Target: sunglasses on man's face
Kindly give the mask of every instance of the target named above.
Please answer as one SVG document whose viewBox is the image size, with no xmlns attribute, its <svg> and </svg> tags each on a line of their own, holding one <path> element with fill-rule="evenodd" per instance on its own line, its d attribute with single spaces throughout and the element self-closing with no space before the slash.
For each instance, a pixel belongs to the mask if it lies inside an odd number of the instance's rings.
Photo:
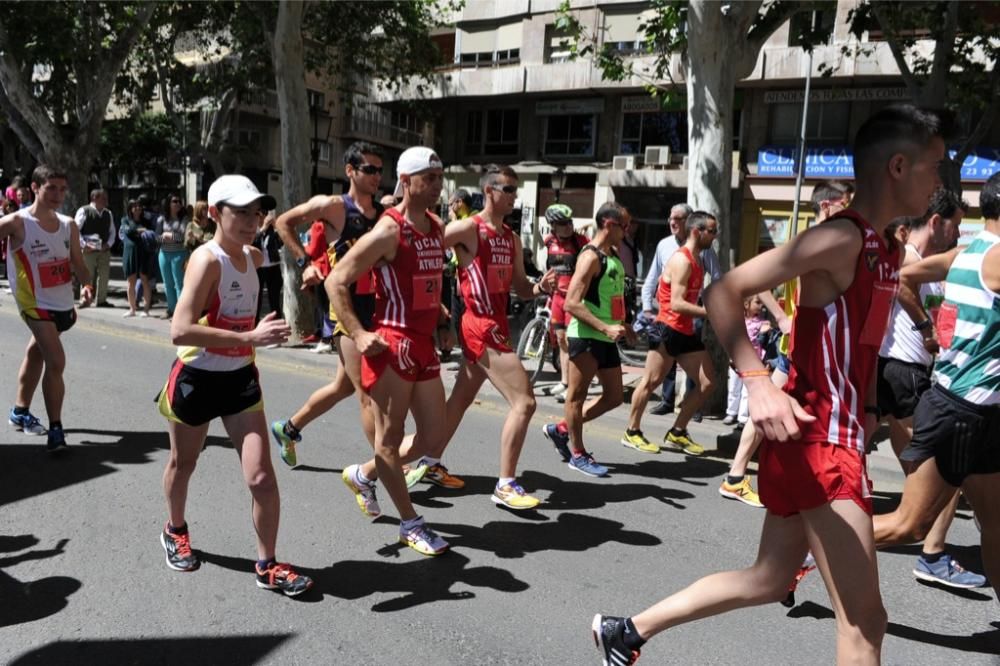
<svg viewBox="0 0 1000 666">
<path fill-rule="evenodd" d="M 512 194 L 517 193 L 518 187 L 513 185 L 504 185 L 502 186 L 496 186 L 492 189 L 498 189 L 506 194 Z"/>
<path fill-rule="evenodd" d="M 383 173 L 383 167 L 370 164 L 362 164 L 355 169 L 366 175 L 374 175 Z"/>
</svg>

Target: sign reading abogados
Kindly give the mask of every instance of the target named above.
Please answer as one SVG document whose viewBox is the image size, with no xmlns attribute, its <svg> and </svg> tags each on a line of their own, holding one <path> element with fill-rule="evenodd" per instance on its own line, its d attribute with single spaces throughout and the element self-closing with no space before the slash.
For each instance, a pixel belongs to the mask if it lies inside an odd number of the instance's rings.
<svg viewBox="0 0 1000 666">
<path fill-rule="evenodd" d="M 805 159 L 805 178 L 841 178 L 850 179 L 854 178 L 853 157 L 850 147 L 841 146 L 807 148 Z M 771 177 L 795 177 L 797 172 L 796 163 L 796 148 L 792 146 L 764 146 L 758 151 L 757 162 L 757 175 Z M 1000 148 L 980 147 L 973 150 L 963 161 L 961 169 L 961 180 L 966 181 L 985 181 L 995 173 L 1000 172 Z M 950 149 L 949 153 L 953 158 L 956 152 Z"/>
</svg>

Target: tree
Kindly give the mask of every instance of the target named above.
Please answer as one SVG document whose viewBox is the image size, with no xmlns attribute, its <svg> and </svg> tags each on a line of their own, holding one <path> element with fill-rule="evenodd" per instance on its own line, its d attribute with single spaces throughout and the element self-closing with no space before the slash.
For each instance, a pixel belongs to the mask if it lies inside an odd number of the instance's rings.
<svg viewBox="0 0 1000 666">
<path fill-rule="evenodd" d="M 859 41 L 842 47 L 844 56 L 870 52 L 874 48 L 871 42 L 861 43 L 864 33 L 879 30 L 887 43 L 913 102 L 920 106 L 955 111 L 959 121 L 956 154 L 945 162 L 942 178 L 950 189 L 961 193 L 961 163 L 993 127 L 1000 105 L 1000 70 L 996 67 L 1000 41 L 1000 25 L 983 18 L 991 12 L 994 17 L 1000 9 L 999 2 L 959 2 L 955 0 L 928 2 L 905 2 L 878 0 L 854 7 L 849 16 L 850 29 Z M 928 39 L 934 43 L 931 51 L 924 48 Z"/>
<path fill-rule="evenodd" d="M 43 3 L 0 2 L 0 106 L 15 133 L 37 161 L 57 164 L 68 171 L 70 187 L 65 207 L 69 210 L 85 202 L 91 168 L 98 153 L 102 127 L 116 78 L 141 30 L 150 20 L 157 4 L 138 2 L 78 2 L 63 0 Z"/>
</svg>

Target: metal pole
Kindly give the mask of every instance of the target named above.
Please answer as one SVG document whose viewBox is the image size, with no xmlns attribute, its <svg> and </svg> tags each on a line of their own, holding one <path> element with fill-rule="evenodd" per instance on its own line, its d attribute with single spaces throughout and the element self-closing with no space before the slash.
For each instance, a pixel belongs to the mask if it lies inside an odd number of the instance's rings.
<svg viewBox="0 0 1000 666">
<path fill-rule="evenodd" d="M 797 166 L 796 180 L 790 236 L 794 237 L 798 232 L 802 182 L 804 177 L 805 167 L 806 141 L 806 129 L 808 116 L 813 58 L 813 49 L 810 48 L 808 54 L 808 65 L 805 88 L 796 168 Z M 815 31 L 816 12 L 812 14 L 812 26 Z"/>
</svg>

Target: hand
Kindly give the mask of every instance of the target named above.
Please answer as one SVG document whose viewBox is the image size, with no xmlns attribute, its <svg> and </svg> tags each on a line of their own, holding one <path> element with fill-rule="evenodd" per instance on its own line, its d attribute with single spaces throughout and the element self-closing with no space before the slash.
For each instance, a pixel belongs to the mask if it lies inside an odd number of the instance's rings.
<svg viewBox="0 0 1000 666">
<path fill-rule="evenodd" d="M 923 346 L 927 352 L 933 355 L 938 354 L 940 350 L 940 345 L 935 335 L 931 335 L 930 337 L 925 337 L 923 340 Z"/>
<path fill-rule="evenodd" d="M 302 274 L 302 289 L 304 290 L 323 282 L 323 277 L 319 268 L 310 264 L 304 270 Z"/>
<path fill-rule="evenodd" d="M 612 341 L 616 341 L 623 337 L 627 337 L 627 331 L 631 330 L 626 326 L 618 324 L 620 325 L 605 325 L 601 332 L 608 336 Z"/>
<path fill-rule="evenodd" d="M 760 330 L 759 331 L 761 334 L 769 332 L 772 328 L 770 323 L 768 322 L 764 322 L 761 326 Z"/>
<path fill-rule="evenodd" d="M 93 302 L 94 298 L 94 288 L 90 285 L 84 285 L 81 289 L 81 307 L 87 307 Z"/>
<path fill-rule="evenodd" d="M 539 282 L 540 288 L 549 294 L 553 293 L 557 285 L 557 276 L 554 269 L 549 269 L 542 277 Z"/>
<path fill-rule="evenodd" d="M 786 335 L 790 335 L 792 328 L 792 320 L 788 317 L 784 317 L 778 321 L 779 328 L 782 333 Z"/>
<path fill-rule="evenodd" d="M 633 329 L 629 326 L 625 326 L 625 340 L 628 345 L 635 345 L 637 341 L 637 335 Z"/>
<path fill-rule="evenodd" d="M 371 357 L 376 356 L 389 348 L 387 341 L 379 335 L 373 332 L 367 331 L 362 329 L 351 335 L 359 351 L 362 355 Z"/>
<path fill-rule="evenodd" d="M 251 344 L 256 347 L 283 343 L 287 341 L 291 333 L 290 327 L 285 320 L 277 318 L 276 312 L 270 312 L 260 320 L 257 326 L 251 333 Z"/>
<path fill-rule="evenodd" d="M 865 447 L 866 451 L 870 451 L 870 445 L 879 427 L 880 420 L 875 416 L 877 415 L 865 412 L 864 417 L 863 429 L 865 440 Z"/>
<path fill-rule="evenodd" d="M 756 426 L 768 439 L 781 442 L 802 437 L 799 422 L 806 423 L 815 421 L 815 417 L 809 414 L 791 397 L 772 383 L 770 377 L 749 377 L 743 380 L 748 392 L 750 416 Z"/>
<path fill-rule="evenodd" d="M 438 328 L 437 332 L 438 340 L 438 347 L 441 352 L 450 352 L 454 346 L 455 340 L 455 336 L 450 327 L 443 328 Z"/>
</svg>

